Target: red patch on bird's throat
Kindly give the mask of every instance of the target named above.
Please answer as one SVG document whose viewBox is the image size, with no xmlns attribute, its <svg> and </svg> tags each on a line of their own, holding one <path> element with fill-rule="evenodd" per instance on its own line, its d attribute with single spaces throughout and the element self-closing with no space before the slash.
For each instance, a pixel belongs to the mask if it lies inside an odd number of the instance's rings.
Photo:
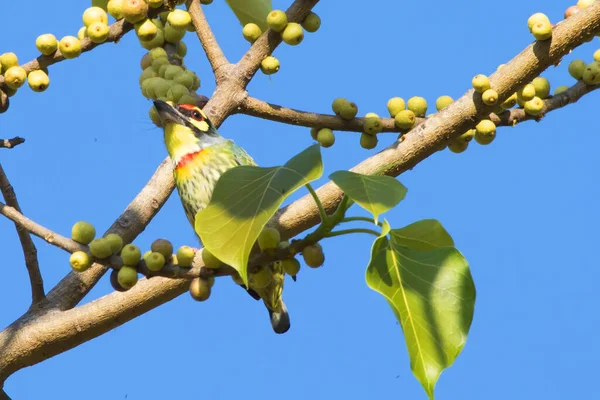
<svg viewBox="0 0 600 400">
<path fill-rule="evenodd" d="M 175 167 L 177 169 L 185 167 L 196 158 L 199 154 L 203 152 L 205 150 L 200 150 L 195 152 L 189 153 L 180 158 Z"/>
</svg>

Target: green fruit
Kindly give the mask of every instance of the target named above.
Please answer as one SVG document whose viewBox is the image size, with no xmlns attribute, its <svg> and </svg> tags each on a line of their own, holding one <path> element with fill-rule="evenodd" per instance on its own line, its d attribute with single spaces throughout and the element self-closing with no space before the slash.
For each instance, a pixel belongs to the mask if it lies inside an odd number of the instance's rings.
<svg viewBox="0 0 600 400">
<path fill-rule="evenodd" d="M 38 50 L 42 54 L 47 56 L 51 55 L 55 53 L 58 47 L 58 42 L 55 36 L 51 34 L 44 34 L 39 36 L 36 40 L 36 46 Z"/>
<path fill-rule="evenodd" d="M 406 109 L 406 104 L 404 100 L 402 98 L 398 97 L 394 97 L 387 101 L 387 108 L 390 115 L 393 119 L 400 111 L 402 111 Z"/>
<path fill-rule="evenodd" d="M 122 14 L 126 21 L 132 24 L 138 23 L 147 17 L 149 9 L 148 5 L 142 0 L 123 0 L 121 7 Z"/>
<path fill-rule="evenodd" d="M 195 253 L 194 249 L 189 246 L 183 246 L 178 249 L 178 250 L 176 254 L 178 262 L 179 267 L 191 267 Z"/>
<path fill-rule="evenodd" d="M 242 32 L 243 36 L 248 42 L 253 43 L 262 35 L 262 31 L 261 29 L 257 24 L 253 23 L 249 23 L 245 25 L 244 26 Z"/>
<path fill-rule="evenodd" d="M 496 104 L 498 100 L 498 94 L 495 90 L 491 89 L 488 89 L 482 93 L 482 100 L 486 105 L 491 106 Z"/>
<path fill-rule="evenodd" d="M 173 253 L 173 246 L 171 242 L 169 240 L 165 239 L 156 239 L 151 245 L 151 251 L 153 252 L 157 252 L 161 254 L 162 254 L 165 259 L 165 260 L 169 260 L 171 257 Z"/>
<path fill-rule="evenodd" d="M 600 49 L 599 49 L 594 52 L 593 57 L 594 61 L 599 62 L 600 62 Z"/>
<path fill-rule="evenodd" d="M 263 73 L 267 75 L 270 75 L 275 73 L 279 71 L 280 67 L 280 63 L 278 59 L 272 56 L 269 56 L 264 59 L 261 62 L 260 68 Z"/>
<path fill-rule="evenodd" d="M 472 85 L 476 92 L 482 93 L 487 90 L 491 88 L 491 85 L 488 77 L 482 74 L 477 74 L 472 80 Z"/>
<path fill-rule="evenodd" d="M 448 149 L 454 153 L 461 153 L 465 151 L 468 147 L 469 143 L 467 142 L 462 141 L 458 140 L 454 140 L 447 145 Z"/>
<path fill-rule="evenodd" d="M 38 92 L 42 92 L 46 90 L 50 84 L 50 80 L 48 76 L 44 71 L 40 70 L 34 70 L 29 73 L 27 79 L 29 86 L 33 91 Z"/>
<path fill-rule="evenodd" d="M 552 35 L 552 23 L 548 22 L 541 21 L 534 24 L 531 29 L 531 32 L 536 40 L 541 41 L 549 39 Z"/>
<path fill-rule="evenodd" d="M 372 149 L 376 147 L 378 143 L 378 139 L 376 135 L 369 134 L 363 132 L 360 137 L 360 146 L 365 149 L 369 150 Z"/>
<path fill-rule="evenodd" d="M 259 246 L 262 251 L 276 249 L 281 239 L 280 234 L 278 230 L 270 227 L 265 227 L 259 235 L 258 239 L 257 239 Z"/>
<path fill-rule="evenodd" d="M 513 93 L 513 94 L 502 103 L 501 102 L 501 107 L 506 110 L 511 108 L 514 107 L 517 102 L 517 93 Z"/>
<path fill-rule="evenodd" d="M 27 73 L 23 67 L 17 66 L 9 67 L 4 74 L 5 84 L 11 89 L 15 90 L 23 86 L 27 78 Z"/>
<path fill-rule="evenodd" d="M 162 121 L 158 113 L 158 112 L 154 106 L 151 106 L 150 110 L 149 111 L 149 116 L 153 124 L 157 126 L 158 127 L 163 127 Z"/>
<path fill-rule="evenodd" d="M 317 139 L 316 139 L 322 147 L 327 148 L 332 147 L 335 142 L 335 136 L 332 130 L 328 128 L 322 128 L 318 130 L 317 135 Z"/>
<path fill-rule="evenodd" d="M 212 4 L 213 0 L 200 0 L 201 4 L 205 5 L 209 5 Z"/>
<path fill-rule="evenodd" d="M 402 110 L 396 114 L 394 118 L 396 126 L 400 129 L 406 130 L 411 129 L 414 125 L 416 121 L 416 117 L 413 111 L 409 110 Z"/>
<path fill-rule="evenodd" d="M 167 93 L 167 98 L 171 101 L 178 103 L 183 96 L 189 94 L 189 92 L 188 88 L 181 84 L 174 83 L 170 88 Z"/>
<path fill-rule="evenodd" d="M 468 143 L 472 140 L 476 132 L 476 130 L 475 129 L 471 129 L 459 136 L 456 140 L 461 141 Z"/>
<path fill-rule="evenodd" d="M 525 85 L 524 87 L 517 91 L 517 100 L 520 102 L 525 102 L 530 100 L 534 97 L 536 96 L 536 89 L 534 85 L 530 83 L 530 84 Z"/>
<path fill-rule="evenodd" d="M 357 113 L 358 113 L 358 109 L 357 105 L 353 102 L 346 102 L 348 103 L 344 103 L 339 111 L 339 117 L 345 120 L 351 120 L 356 117 Z"/>
<path fill-rule="evenodd" d="M 451 97 L 447 95 L 444 95 L 437 98 L 436 103 L 436 107 L 437 111 L 440 111 L 455 101 Z"/>
<path fill-rule="evenodd" d="M 316 244 L 308 246 L 303 249 L 302 254 L 304 261 L 309 267 L 313 268 L 317 268 L 323 265 L 325 259 L 324 254 L 322 248 L 320 244 L 316 243 Z"/>
<path fill-rule="evenodd" d="M 140 61 L 140 66 L 142 70 L 146 70 L 147 68 L 151 67 L 153 60 L 153 59 L 150 53 L 149 52 L 145 54 L 144 55 Z"/>
<path fill-rule="evenodd" d="M 121 287 L 127 290 L 132 288 L 137 283 L 138 279 L 138 274 L 136 269 L 130 266 L 124 265 L 119 270 L 117 276 L 117 281 Z"/>
<path fill-rule="evenodd" d="M 581 59 L 576 59 L 571 62 L 568 67 L 568 71 L 570 75 L 574 78 L 578 80 L 582 79 L 583 73 L 588 65 Z"/>
<path fill-rule="evenodd" d="M 159 73 L 161 65 L 170 65 L 168 58 L 164 57 L 159 57 L 161 58 L 155 58 L 153 62 L 152 63 L 152 68 L 155 72 Z"/>
<path fill-rule="evenodd" d="M 293 22 L 289 22 L 286 26 L 282 32 L 282 39 L 286 44 L 295 46 L 302 42 L 304 37 L 304 33 L 301 25 L 297 23 Z"/>
<path fill-rule="evenodd" d="M 548 17 L 544 14 L 539 12 L 530 16 L 527 21 L 528 29 L 531 31 L 536 23 L 545 22 L 550 23 L 550 21 Z"/>
<path fill-rule="evenodd" d="M 197 102 L 197 98 L 193 96 L 194 95 L 187 93 L 189 94 L 184 94 L 178 101 L 177 103 L 180 104 L 187 104 L 198 105 Z"/>
<path fill-rule="evenodd" d="M 365 117 L 364 122 L 363 129 L 365 133 L 372 135 L 376 135 L 376 134 L 381 132 L 383 128 L 383 124 L 381 119 L 378 116 L 374 115 L 376 116 L 371 116 Z"/>
<path fill-rule="evenodd" d="M 194 72 L 194 85 L 192 86 L 192 90 L 196 91 L 200 86 L 200 79 Z"/>
<path fill-rule="evenodd" d="M 158 27 L 149 19 L 147 19 L 134 25 L 135 27 L 136 34 L 139 40 L 146 42 L 150 41 L 154 39 L 158 33 Z"/>
<path fill-rule="evenodd" d="M 168 61 L 168 55 L 165 49 L 161 47 L 157 48 L 155 48 L 149 51 L 150 57 L 151 55 L 152 60 L 157 60 L 155 59 L 163 58 L 167 59 L 167 63 Z"/>
<path fill-rule="evenodd" d="M 496 127 L 494 123 L 490 120 L 485 119 L 481 121 L 476 125 L 476 132 L 474 136 L 475 139 L 479 144 L 486 145 L 490 143 L 494 140 L 496 131 Z"/>
<path fill-rule="evenodd" d="M 178 55 L 182 58 L 184 58 L 187 54 L 187 47 L 185 43 L 181 41 L 177 43 L 176 50 L 176 51 Z"/>
<path fill-rule="evenodd" d="M 544 107 L 544 101 L 540 98 L 536 96 L 534 98 L 524 103 L 524 109 L 525 113 L 530 115 L 535 116 L 539 115 Z"/>
<path fill-rule="evenodd" d="M 287 16 L 285 12 L 281 10 L 272 10 L 267 16 L 267 23 L 270 29 L 276 32 L 281 32 L 285 28 L 288 22 Z"/>
<path fill-rule="evenodd" d="M 60 41 L 58 47 L 62 55 L 67 59 L 73 59 L 79 57 L 82 51 L 82 48 L 80 40 L 73 36 L 64 36 Z"/>
<path fill-rule="evenodd" d="M 147 42 L 141 41 L 140 42 L 141 46 L 146 49 L 149 50 L 157 49 L 158 48 L 163 48 L 160 46 L 163 46 L 165 41 L 164 34 L 162 30 L 158 30 L 158 31 L 155 37 L 151 40 Z"/>
<path fill-rule="evenodd" d="M 158 75 L 152 68 L 151 66 L 150 66 L 145 69 L 144 69 L 140 75 L 139 81 L 140 85 L 143 85 L 145 81 L 149 80 L 150 78 L 157 77 Z"/>
<path fill-rule="evenodd" d="M 193 299 L 200 302 L 205 301 L 210 297 L 211 293 L 211 285 L 209 281 L 204 279 L 198 278 L 193 278 L 190 284 L 189 293 Z"/>
<path fill-rule="evenodd" d="M 243 281 L 239 274 L 237 272 L 233 272 L 235 273 L 232 273 L 231 277 L 234 282 L 239 285 L 244 285 Z"/>
<path fill-rule="evenodd" d="M 120 252 L 123 246 L 123 239 L 118 235 L 113 233 L 109 233 L 104 237 L 109 243 L 111 250 L 112 254 L 116 254 Z"/>
<path fill-rule="evenodd" d="M 186 33 L 186 29 L 178 29 L 172 26 L 168 23 L 165 25 L 164 32 L 164 40 L 170 43 L 175 44 L 176 44 L 181 41 L 184 37 Z"/>
<path fill-rule="evenodd" d="M 89 7 L 83 12 L 82 19 L 85 26 L 88 27 L 95 22 L 100 22 L 106 25 L 108 24 L 108 16 L 105 10 L 99 7 Z"/>
<path fill-rule="evenodd" d="M 77 37 L 80 40 L 82 40 L 88 37 L 87 30 L 86 26 L 82 27 L 78 30 Z"/>
<path fill-rule="evenodd" d="M 182 85 L 188 89 L 192 88 L 194 84 L 194 74 L 192 71 L 186 70 L 188 71 L 183 71 L 175 76 L 173 80 L 174 83 Z"/>
<path fill-rule="evenodd" d="M 141 258 L 141 252 L 137 245 L 129 244 L 122 248 L 121 253 L 121 257 L 124 264 L 127 265 L 133 266 L 138 264 Z"/>
<path fill-rule="evenodd" d="M 7 71 L 10 67 L 17 66 L 18 66 L 18 58 L 15 53 L 11 52 L 7 52 L 0 55 L 0 62 L 1 70 L 3 71 Z"/>
<path fill-rule="evenodd" d="M 152 78 L 148 80 L 148 86 L 146 91 L 149 97 L 153 99 L 159 99 L 157 98 L 167 97 L 168 92 L 171 87 L 171 83 L 162 78 L 156 77 L 157 78 Z"/>
<path fill-rule="evenodd" d="M 345 107 L 350 103 L 347 99 L 343 98 L 336 98 L 332 103 L 332 108 L 333 112 L 337 115 L 339 115 L 341 109 Z"/>
<path fill-rule="evenodd" d="M 600 84 L 600 62 L 595 61 L 587 65 L 582 77 L 583 82 L 587 85 L 591 85 Z"/>
<path fill-rule="evenodd" d="M 313 33 L 317 31 L 320 27 L 321 23 L 321 20 L 319 16 L 313 12 L 310 12 L 307 17 L 306 17 L 302 23 L 302 27 L 308 32 Z"/>
<path fill-rule="evenodd" d="M 298 273 L 301 267 L 300 263 L 297 259 L 293 258 L 288 258 L 290 259 L 286 259 L 282 260 L 282 265 L 285 272 L 287 274 L 293 277 L 295 277 Z"/>
<path fill-rule="evenodd" d="M 146 0 L 146 1 L 151 8 L 158 8 L 162 6 L 164 2 L 162 1 L 164 0 Z"/>
<path fill-rule="evenodd" d="M 184 70 L 182 67 L 174 65 L 169 65 L 165 70 L 163 76 L 164 78 L 168 80 L 172 80 L 179 74 L 184 72 Z"/>
<path fill-rule="evenodd" d="M 124 288 L 119 284 L 118 279 L 118 270 L 113 270 L 111 271 L 110 278 L 110 283 L 114 290 L 121 292 L 125 292 L 127 289 Z"/>
<path fill-rule="evenodd" d="M 81 251 L 77 251 L 72 253 L 69 259 L 70 264 L 73 269 L 78 272 L 82 272 L 88 269 L 93 264 L 93 260 L 87 252 Z"/>
<path fill-rule="evenodd" d="M 95 257 L 101 259 L 109 258 L 112 254 L 110 243 L 105 239 L 103 238 L 93 239 L 89 246 L 91 254 Z"/>
<path fill-rule="evenodd" d="M 531 82 L 535 89 L 536 96 L 541 97 L 539 98 L 544 99 L 548 97 L 550 93 L 550 83 L 547 78 L 541 77 L 538 77 L 534 78 L 532 82 Z"/>
<path fill-rule="evenodd" d="M 569 87 L 565 85 L 564 85 L 557 87 L 554 91 L 553 95 L 555 96 L 569 89 Z"/>
<path fill-rule="evenodd" d="M 311 137 L 315 140 L 317 140 L 317 135 L 320 128 L 319 128 L 314 127 L 310 128 L 310 133 Z"/>
<path fill-rule="evenodd" d="M 408 110 L 412 110 L 416 117 L 424 117 L 427 111 L 427 105 L 428 107 L 426 100 L 422 97 L 415 96 L 415 97 L 410 98 L 407 103 Z"/>
<path fill-rule="evenodd" d="M 175 9 L 169 13 L 167 17 L 167 22 L 173 27 L 179 29 L 186 29 L 192 22 L 190 14 L 187 11 L 179 9 Z"/>
<path fill-rule="evenodd" d="M 206 268 L 215 269 L 221 267 L 223 263 L 208 250 L 204 247 L 202 250 L 202 259 Z"/>
<path fill-rule="evenodd" d="M 109 32 L 109 28 L 107 24 L 100 22 L 94 22 L 88 26 L 86 31 L 88 36 L 92 42 L 97 43 L 102 43 L 106 41 L 108 37 Z"/>
<path fill-rule="evenodd" d="M 119 20 L 123 18 L 124 17 L 123 8 L 122 8 L 124 0 L 109 0 L 107 6 L 107 10 L 110 15 L 117 20 Z"/>
<path fill-rule="evenodd" d="M 270 284 L 272 277 L 270 271 L 267 267 L 262 267 L 257 271 L 249 275 L 249 282 L 251 287 L 260 289 L 264 288 Z"/>
<path fill-rule="evenodd" d="M 71 235 L 72 240 L 85 245 L 89 244 L 94 238 L 96 234 L 96 231 L 93 225 L 87 222 L 83 221 L 79 221 L 74 224 L 72 228 Z"/>
<path fill-rule="evenodd" d="M 148 269 L 155 272 L 160 271 L 164 266 L 166 262 L 164 255 L 159 252 L 153 251 L 150 254 L 144 257 L 144 260 Z"/>
</svg>

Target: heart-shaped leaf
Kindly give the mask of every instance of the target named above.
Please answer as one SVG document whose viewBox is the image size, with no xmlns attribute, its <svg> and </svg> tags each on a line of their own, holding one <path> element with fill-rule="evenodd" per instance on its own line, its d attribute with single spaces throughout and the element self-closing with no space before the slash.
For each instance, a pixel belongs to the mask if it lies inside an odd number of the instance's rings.
<svg viewBox="0 0 600 400">
<path fill-rule="evenodd" d="M 439 233 L 437 229 L 431 230 L 433 237 L 428 238 L 420 228 L 416 230 L 418 234 L 411 239 L 406 234 L 415 230 L 414 225 L 405 228 L 389 231 L 389 238 L 385 235 L 388 228 L 374 241 L 371 258 L 366 274 L 367 285 L 384 296 L 390 305 L 402 327 L 413 373 L 422 385 L 431 400 L 434 396 L 434 387 L 442 371 L 452 365 L 465 344 L 474 313 L 475 289 L 467 261 L 457 249 L 447 245 L 437 246 L 448 240 L 439 240 Z"/>
<path fill-rule="evenodd" d="M 210 202 L 206 208 L 197 213 L 195 220 L 195 229 L 205 247 L 220 260 L 236 269 L 246 284 L 248 284 L 247 265 L 250 253 L 262 229 L 279 208 L 284 200 L 296 190 L 310 182 L 321 177 L 323 169 L 319 144 L 315 144 L 289 160 L 285 165 L 268 168 L 253 166 L 239 166 L 226 171 L 217 182 Z"/>
<path fill-rule="evenodd" d="M 379 215 L 387 211 L 395 206 L 405 197 L 407 190 L 399 181 L 394 178 L 388 176 L 374 175 L 364 175 L 349 171 L 336 171 L 328 177 L 352 200 L 372 214 L 377 223 Z"/>
<path fill-rule="evenodd" d="M 255 23 L 265 32 L 268 28 L 266 21 L 267 16 L 272 10 L 272 0 L 225 0 L 243 26 L 249 23 Z"/>
</svg>

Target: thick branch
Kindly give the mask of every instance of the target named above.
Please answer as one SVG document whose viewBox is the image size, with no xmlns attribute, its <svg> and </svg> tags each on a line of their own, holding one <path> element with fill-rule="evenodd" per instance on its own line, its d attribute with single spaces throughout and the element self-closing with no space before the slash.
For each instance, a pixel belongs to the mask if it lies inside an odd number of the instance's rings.
<svg viewBox="0 0 600 400">
<path fill-rule="evenodd" d="M 224 65 L 229 64 L 212 31 L 204 14 L 199 0 L 187 0 L 187 7 L 192 19 L 197 35 L 215 74 L 217 77 L 217 71 Z"/>
<path fill-rule="evenodd" d="M 15 225 L 23 251 L 27 270 L 28 271 L 32 294 L 32 305 L 40 302 L 45 296 L 43 280 L 40 272 L 36 246 L 33 242 L 28 230 L 16 222 Z M 14 190 L 0 163 L 0 190 L 7 204 L 18 212 L 22 213 Z"/>
<path fill-rule="evenodd" d="M 25 142 L 25 139 L 20 137 L 15 137 L 11 139 L 0 139 L 0 148 L 13 148 Z"/>
</svg>

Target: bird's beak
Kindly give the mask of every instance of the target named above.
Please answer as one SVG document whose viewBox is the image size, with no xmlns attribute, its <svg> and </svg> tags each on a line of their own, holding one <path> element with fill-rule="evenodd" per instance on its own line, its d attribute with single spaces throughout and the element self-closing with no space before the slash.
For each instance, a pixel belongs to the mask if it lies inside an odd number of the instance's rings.
<svg viewBox="0 0 600 400">
<path fill-rule="evenodd" d="M 154 100 L 153 102 L 156 109 L 161 120 L 164 124 L 170 121 L 182 125 L 187 126 L 188 122 L 186 118 L 175 108 L 168 103 L 162 100 Z"/>
</svg>

